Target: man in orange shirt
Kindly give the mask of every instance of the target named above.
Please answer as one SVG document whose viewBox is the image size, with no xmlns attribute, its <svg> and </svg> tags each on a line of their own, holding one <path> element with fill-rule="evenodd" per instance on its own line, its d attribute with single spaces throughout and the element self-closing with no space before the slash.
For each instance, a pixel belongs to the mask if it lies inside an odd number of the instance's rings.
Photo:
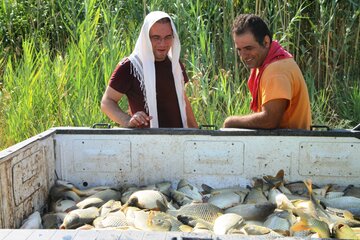
<svg viewBox="0 0 360 240">
<path fill-rule="evenodd" d="M 231 116 L 225 119 L 223 128 L 245 128 L 268 129 L 280 128 L 293 129 L 310 129 L 311 121 L 311 114 L 309 97 L 307 87 L 301 71 L 289 52 L 281 47 L 277 41 L 273 41 L 269 30 L 265 22 L 258 16 L 251 14 L 240 14 L 234 21 L 232 30 L 234 42 L 239 56 L 246 66 L 251 69 L 251 73 L 248 82 L 249 89 L 252 95 L 251 108 L 254 113 L 242 116 Z"/>
</svg>

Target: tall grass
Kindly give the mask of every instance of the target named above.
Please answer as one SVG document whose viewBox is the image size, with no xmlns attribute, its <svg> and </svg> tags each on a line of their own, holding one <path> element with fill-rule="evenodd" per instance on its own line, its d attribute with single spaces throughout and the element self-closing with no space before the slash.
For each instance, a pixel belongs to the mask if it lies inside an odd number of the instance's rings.
<svg viewBox="0 0 360 240">
<path fill-rule="evenodd" d="M 234 49 L 231 33 L 231 23 L 238 13 L 255 13 L 261 16 L 268 22 L 274 37 L 293 54 L 304 74 L 309 89 L 314 124 L 325 124 L 335 128 L 351 127 L 360 122 L 360 98 L 359 93 L 360 71 L 358 65 L 360 61 L 360 4 L 355 1 L 319 0 L 288 1 L 236 0 L 206 1 L 194 0 L 187 1 L 139 0 L 118 1 L 112 0 L 55 1 L 35 0 L 16 1 L 12 0 L 0 0 L 0 149 L 22 140 L 53 126 L 89 126 L 96 122 L 109 122 L 108 118 L 100 112 L 100 100 L 113 70 L 120 60 L 131 53 L 144 17 L 149 11 L 160 10 L 168 12 L 174 19 L 182 44 L 182 58 L 188 73 L 190 81 L 186 89 L 199 124 L 213 124 L 219 127 L 227 115 L 249 113 L 250 96 L 246 84 L 249 71 L 239 60 Z M 120 103 L 123 108 L 128 107 L 125 99 Z"/>
</svg>

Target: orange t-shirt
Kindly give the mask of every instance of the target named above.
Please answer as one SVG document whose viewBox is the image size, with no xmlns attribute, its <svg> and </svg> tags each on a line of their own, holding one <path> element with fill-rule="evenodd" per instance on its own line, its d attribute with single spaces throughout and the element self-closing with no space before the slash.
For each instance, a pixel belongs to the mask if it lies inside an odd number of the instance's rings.
<svg viewBox="0 0 360 240">
<path fill-rule="evenodd" d="M 307 87 L 301 71 L 293 58 L 286 58 L 269 64 L 265 69 L 260 80 L 258 100 L 259 112 L 261 111 L 261 106 L 270 100 L 279 99 L 289 99 L 289 104 L 280 123 L 280 128 L 295 129 L 310 129 L 311 121 L 311 113 L 309 97 Z"/>
</svg>

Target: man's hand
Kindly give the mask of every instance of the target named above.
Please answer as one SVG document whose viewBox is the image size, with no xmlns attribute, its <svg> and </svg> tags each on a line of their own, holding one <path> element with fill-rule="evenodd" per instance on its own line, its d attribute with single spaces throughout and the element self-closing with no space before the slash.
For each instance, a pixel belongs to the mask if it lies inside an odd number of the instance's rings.
<svg viewBox="0 0 360 240">
<path fill-rule="evenodd" d="M 253 113 L 248 115 L 240 116 L 231 116 L 225 119 L 223 126 L 225 128 L 239 128 L 262 129 L 270 129 L 279 128 L 282 118 L 284 114 L 289 103 L 289 100 L 285 99 L 275 99 L 265 103 L 262 107 L 262 112 Z"/>
<path fill-rule="evenodd" d="M 152 117 L 147 115 L 147 114 L 142 111 L 138 111 L 132 116 L 131 117 L 128 123 L 128 126 L 126 127 L 133 128 L 142 128 L 142 127 L 150 125 L 150 121 L 152 118 Z"/>
</svg>

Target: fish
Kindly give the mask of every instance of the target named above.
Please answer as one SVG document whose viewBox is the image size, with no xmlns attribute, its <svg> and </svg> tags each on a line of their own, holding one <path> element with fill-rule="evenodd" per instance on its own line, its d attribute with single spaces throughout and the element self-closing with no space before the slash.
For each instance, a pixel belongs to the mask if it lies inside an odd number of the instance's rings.
<svg viewBox="0 0 360 240">
<path fill-rule="evenodd" d="M 336 198 L 344 196 L 344 192 L 340 192 L 330 191 L 326 193 L 325 198 L 329 199 L 334 198 Z"/>
<path fill-rule="evenodd" d="M 87 197 L 95 194 L 98 192 L 106 190 L 112 188 L 108 186 L 98 186 L 86 189 L 83 189 L 81 190 L 73 185 L 71 182 L 60 180 L 56 180 L 55 187 L 57 187 L 61 189 L 66 189 L 74 192 L 80 197 Z"/>
<path fill-rule="evenodd" d="M 160 182 L 155 184 L 156 189 L 154 190 L 157 190 L 164 194 L 166 197 L 170 197 L 170 191 L 172 183 L 169 181 L 163 181 L 165 182 Z"/>
<path fill-rule="evenodd" d="M 228 213 L 222 215 L 215 219 L 213 227 L 213 231 L 215 234 L 222 235 L 227 234 L 238 231 L 245 223 L 244 219 L 239 215 L 237 214 L 232 213 Z"/>
<path fill-rule="evenodd" d="M 263 180 L 261 179 L 254 179 L 253 186 L 251 190 L 248 193 L 243 202 L 247 204 L 250 203 L 263 203 L 268 202 L 268 200 L 263 191 Z"/>
<path fill-rule="evenodd" d="M 128 225 L 134 225 L 135 217 L 135 213 L 136 211 L 140 211 L 141 209 L 137 207 L 127 206 L 126 208 L 122 208 L 122 210 L 124 213 L 126 217 L 126 221 L 130 224 Z"/>
<path fill-rule="evenodd" d="M 148 225 L 151 229 L 155 229 L 159 231 L 182 231 L 181 226 L 185 224 L 181 223 L 178 219 L 171 215 L 163 212 L 158 211 L 154 211 L 150 210 L 148 221 Z"/>
<path fill-rule="evenodd" d="M 41 229 L 42 227 L 42 222 L 41 215 L 39 211 L 35 211 L 31 214 L 24 220 L 23 221 L 21 226 L 20 229 Z"/>
<path fill-rule="evenodd" d="M 282 193 L 276 188 L 272 188 L 269 193 L 269 200 L 271 203 L 276 204 L 277 208 L 285 210 L 291 210 L 295 208 L 295 207 L 292 203 L 286 196 L 286 195 Z"/>
<path fill-rule="evenodd" d="M 81 209 L 76 209 L 68 213 L 65 217 L 63 222 L 60 227 L 60 229 L 74 229 L 83 225 L 88 224 L 93 222 L 93 220 L 99 216 L 99 209 L 96 207 L 87 207 L 89 208 Z"/>
<path fill-rule="evenodd" d="M 73 201 L 77 202 L 81 200 L 81 197 L 75 192 L 71 190 L 72 189 L 67 186 L 59 185 L 55 185 L 51 187 L 49 193 L 49 200 L 53 202 L 55 202 L 60 199 L 72 200 Z"/>
<path fill-rule="evenodd" d="M 171 189 L 170 192 L 170 197 L 180 206 L 181 206 L 192 203 L 193 201 L 192 199 L 188 197 L 185 193 L 175 190 Z"/>
<path fill-rule="evenodd" d="M 331 217 L 333 223 L 344 223 L 349 226 L 352 227 L 360 227 L 360 221 L 354 218 L 354 215 L 350 212 L 346 210 L 339 209 L 327 207 L 326 210 L 329 214 Z"/>
<path fill-rule="evenodd" d="M 137 207 L 141 209 L 158 210 L 164 211 L 165 213 L 168 208 L 168 202 L 165 196 L 160 191 L 154 190 L 140 190 L 135 192 L 129 197 L 128 201 L 124 204 L 123 208 L 129 206 L 133 206 Z"/>
<path fill-rule="evenodd" d="M 202 219 L 207 222 L 212 223 L 214 223 L 215 219 L 219 216 L 223 214 L 224 212 L 222 209 L 212 204 L 208 203 L 191 203 L 191 204 L 183 206 L 179 209 L 172 212 L 168 211 L 172 216 L 175 212 L 175 216 L 179 218 L 179 216 L 185 217 L 189 217 L 195 219 Z"/>
<path fill-rule="evenodd" d="M 236 186 L 225 188 L 214 188 L 206 184 L 202 184 L 201 186 L 204 194 L 213 194 L 211 195 L 219 194 L 225 192 L 239 192 L 248 193 L 249 191 L 249 189 L 238 186 Z"/>
<path fill-rule="evenodd" d="M 330 231 L 329 227 L 327 223 L 321 220 L 309 215 L 305 213 L 301 213 L 299 210 L 297 213 L 301 220 L 291 226 L 290 231 L 290 232 L 297 231 L 311 230 L 312 232 L 316 232 L 319 236 L 321 238 L 330 238 Z"/>
<path fill-rule="evenodd" d="M 260 203 L 256 203 L 240 204 L 236 206 L 229 208 L 225 210 L 225 213 L 234 213 L 239 215 L 243 217 L 244 220 L 249 221 L 247 220 L 263 221 L 266 217 L 272 213 L 273 213 L 277 206 L 271 202 L 267 201 L 268 202 Z"/>
<path fill-rule="evenodd" d="M 115 212 L 116 211 L 121 210 L 122 206 L 121 202 L 113 199 L 110 200 L 101 206 L 99 210 L 100 210 L 100 216 L 105 216 L 111 212 Z"/>
<path fill-rule="evenodd" d="M 316 196 L 321 197 L 325 197 L 329 191 L 331 187 L 331 185 L 329 184 L 326 185 L 320 188 L 313 188 L 312 186 L 312 193 Z"/>
<path fill-rule="evenodd" d="M 62 224 L 67 213 L 62 212 L 58 212 L 56 213 L 47 213 L 42 216 L 42 220 L 43 228 L 46 229 L 58 229 L 61 225 Z"/>
<path fill-rule="evenodd" d="M 88 224 L 85 224 L 81 226 L 76 228 L 76 230 L 91 230 L 96 228 L 92 225 Z"/>
<path fill-rule="evenodd" d="M 288 189 L 289 189 L 292 194 L 302 196 L 307 195 L 307 188 L 303 181 L 297 181 L 293 182 L 285 183 L 284 186 Z"/>
<path fill-rule="evenodd" d="M 277 232 L 280 231 L 286 232 L 290 232 L 290 227 L 296 222 L 296 218 L 291 211 L 283 210 L 279 210 L 281 211 L 276 211 L 270 215 L 268 216 L 263 225 L 263 226 L 271 229 Z"/>
<path fill-rule="evenodd" d="M 59 200 L 55 202 L 53 206 L 51 208 L 52 211 L 57 212 L 66 212 L 70 209 L 72 209 L 75 205 L 76 207 L 76 202 L 72 200 L 68 199 L 59 199 Z"/>
<path fill-rule="evenodd" d="M 124 213 L 122 211 L 118 210 L 117 211 L 111 212 L 104 216 L 100 216 L 95 219 L 94 218 L 93 224 L 95 227 L 96 228 L 114 228 L 127 226 L 129 225 L 127 221 L 126 222 L 126 217 Z"/>
<path fill-rule="evenodd" d="M 212 231 L 213 229 L 213 223 L 200 218 L 198 218 L 191 216 L 182 215 L 178 215 L 177 218 L 178 220 L 186 225 L 193 227 L 193 231 L 199 232 L 196 230 L 201 230 L 201 231 L 205 230 L 208 231 Z"/>
<path fill-rule="evenodd" d="M 196 222 L 194 227 L 192 229 L 192 233 L 200 234 L 205 235 L 209 235 L 213 233 L 212 229 L 212 225 L 205 221 L 197 220 L 199 221 L 194 221 Z"/>
<path fill-rule="evenodd" d="M 190 184 L 187 180 L 183 179 L 181 179 L 178 184 L 177 189 L 177 191 L 184 193 L 187 197 L 193 200 L 198 201 L 202 201 L 202 196 L 199 190 L 194 185 Z"/>
<path fill-rule="evenodd" d="M 212 194 L 208 200 L 208 203 L 210 203 L 222 209 L 226 209 L 242 203 L 246 195 L 245 193 L 240 192 L 236 192 L 226 191 L 228 192 L 224 192 L 217 194 L 213 195 Z"/>
<path fill-rule="evenodd" d="M 360 187 L 355 187 L 354 185 L 350 185 L 342 192 L 344 192 L 344 196 L 350 196 L 360 198 Z"/>
<path fill-rule="evenodd" d="M 272 187 L 276 186 L 277 187 L 283 184 L 284 182 L 284 170 L 282 169 L 280 169 L 275 176 L 267 175 L 263 176 L 263 178 L 267 183 L 271 184 Z"/>
<path fill-rule="evenodd" d="M 358 198 L 350 196 L 343 196 L 341 197 L 328 199 L 326 198 L 322 198 L 320 201 L 327 207 L 337 208 L 340 209 L 347 210 L 351 212 L 352 212 L 357 209 L 359 209 L 360 212 L 360 198 Z"/>
<path fill-rule="evenodd" d="M 280 190 L 283 194 L 287 195 L 291 195 L 293 193 L 285 186 L 284 175 L 284 170 L 282 169 L 278 171 L 278 173 L 274 177 L 270 175 L 263 176 L 263 178 L 266 182 L 270 184 L 271 188 L 270 189 L 274 187 Z"/>
<path fill-rule="evenodd" d="M 121 196 L 121 192 L 115 189 L 106 189 L 88 197 L 81 201 L 76 204 L 76 207 L 82 209 L 87 208 L 93 206 L 98 208 L 102 206 L 105 203 L 110 200 L 120 200 Z"/>
<path fill-rule="evenodd" d="M 144 210 L 140 210 L 138 211 L 134 211 L 134 224 L 135 228 L 146 231 L 159 231 L 159 230 L 167 227 L 167 229 L 170 229 L 170 223 L 166 223 L 159 229 L 158 227 L 160 226 L 155 226 L 154 225 L 155 229 L 152 229 L 153 226 L 149 224 L 148 225 L 149 214 L 150 216 L 150 211 Z M 167 226 L 163 226 L 166 224 L 167 224 Z"/>
<path fill-rule="evenodd" d="M 338 223 L 333 226 L 333 228 L 334 236 L 338 239 L 360 239 L 360 237 L 358 237 L 352 228 L 347 225 L 343 223 Z"/>
<path fill-rule="evenodd" d="M 278 237 L 283 236 L 266 227 L 250 224 L 246 224 L 241 228 L 240 232 L 246 235 L 265 235 L 269 237 Z"/>
</svg>

